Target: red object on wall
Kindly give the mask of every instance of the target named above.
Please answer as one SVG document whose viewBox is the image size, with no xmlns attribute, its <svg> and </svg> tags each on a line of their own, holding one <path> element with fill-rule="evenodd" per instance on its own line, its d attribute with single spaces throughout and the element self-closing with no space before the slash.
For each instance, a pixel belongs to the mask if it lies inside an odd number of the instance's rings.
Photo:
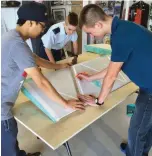
<svg viewBox="0 0 152 156">
<path fill-rule="evenodd" d="M 141 24 L 142 16 L 142 10 L 141 9 L 137 9 L 136 12 L 135 18 L 134 22 L 138 24 Z"/>
</svg>

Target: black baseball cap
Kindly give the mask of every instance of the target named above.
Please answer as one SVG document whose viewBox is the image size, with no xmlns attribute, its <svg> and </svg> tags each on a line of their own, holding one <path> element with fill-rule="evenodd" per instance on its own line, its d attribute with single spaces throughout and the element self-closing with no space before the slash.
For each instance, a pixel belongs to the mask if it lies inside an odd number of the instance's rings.
<svg viewBox="0 0 152 156">
<path fill-rule="evenodd" d="M 39 3 L 35 2 L 30 2 L 26 4 L 24 4 L 19 8 L 17 12 L 18 16 L 19 19 L 28 20 L 40 22 L 44 22 L 46 23 L 48 19 L 47 10 L 47 9 L 44 4 Z"/>
</svg>

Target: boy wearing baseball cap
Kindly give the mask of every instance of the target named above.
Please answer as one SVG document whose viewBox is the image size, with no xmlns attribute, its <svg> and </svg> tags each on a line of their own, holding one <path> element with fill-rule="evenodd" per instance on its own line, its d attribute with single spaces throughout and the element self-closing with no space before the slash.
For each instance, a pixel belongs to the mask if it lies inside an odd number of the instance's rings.
<svg viewBox="0 0 152 156">
<path fill-rule="evenodd" d="M 33 154 L 26 154 L 26 152 L 19 149 L 17 138 L 18 129 L 16 121 L 13 116 L 12 109 L 14 105 L 18 95 L 18 93 L 27 74 L 31 77 L 38 87 L 44 91 L 48 97 L 58 103 L 62 104 L 66 107 L 70 107 L 71 108 L 80 110 L 85 108 L 82 102 L 74 100 L 66 100 L 60 96 L 53 86 L 50 83 L 43 75 L 38 68 L 35 61 L 40 59 L 34 57 L 29 47 L 25 41 L 30 38 L 35 38 L 41 34 L 44 31 L 47 20 L 47 14 L 45 6 L 42 4 L 34 2 L 30 2 L 21 6 L 17 13 L 19 18 L 17 22 L 17 28 L 8 32 L 2 36 L 1 49 L 2 62 L 1 73 L 1 132 L 2 156 L 38 156 L 42 155 L 38 152 Z M 59 68 L 59 65 L 49 64 L 48 66 L 47 62 L 45 67 Z M 38 61 L 39 65 L 42 65 L 42 62 Z M 67 66 L 68 65 L 63 65 L 63 68 Z"/>
</svg>

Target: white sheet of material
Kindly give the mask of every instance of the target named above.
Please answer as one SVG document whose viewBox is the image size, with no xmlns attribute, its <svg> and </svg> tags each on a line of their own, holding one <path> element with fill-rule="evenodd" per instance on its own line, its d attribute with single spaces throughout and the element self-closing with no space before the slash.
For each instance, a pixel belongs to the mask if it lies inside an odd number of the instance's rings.
<svg viewBox="0 0 152 156">
<path fill-rule="evenodd" d="M 65 116 L 66 116 L 74 111 L 75 110 L 64 108 L 63 105 L 56 103 L 46 96 L 44 92 L 39 89 L 33 81 L 31 78 L 30 80 L 28 80 L 24 83 L 24 87 L 22 88 L 22 92 L 38 107 L 53 121 L 55 122 L 58 121 Z M 73 80 L 69 69 L 62 69 L 64 70 L 59 70 L 54 72 L 44 73 L 44 75 L 51 83 L 62 96 L 63 97 L 66 99 L 70 99 L 75 98 L 76 100 L 77 95 Z"/>
<path fill-rule="evenodd" d="M 110 57 L 108 56 L 103 56 L 105 57 L 100 57 L 93 60 L 81 63 L 74 66 L 76 72 L 75 73 L 76 76 L 78 73 L 85 72 L 89 74 L 90 75 L 94 74 L 103 70 L 108 67 L 110 61 Z M 83 94 L 92 94 L 96 96 L 98 96 L 101 89 L 100 87 L 96 85 L 91 82 L 88 82 L 84 80 L 80 80 L 76 79 L 77 85 L 78 83 L 80 93 Z M 112 91 L 113 91 L 123 86 L 129 82 L 130 82 L 129 78 L 121 71 L 118 76 L 116 80 L 112 89 Z M 101 88 L 102 86 L 103 81 L 101 78 L 100 83 L 101 81 Z"/>
<path fill-rule="evenodd" d="M 74 110 L 65 108 L 60 104 L 56 103 L 48 98 L 43 91 L 40 90 L 33 81 L 32 79 L 25 81 L 22 91 L 29 99 L 47 115 L 52 121 L 56 122 L 63 118 L 64 117 L 74 112 Z M 63 97 L 66 99 L 77 98 L 77 91 L 74 82 L 74 78 L 71 73 L 70 69 L 64 69 L 53 72 L 45 73 L 44 74 L 44 75 L 61 95 Z M 79 73 L 82 72 L 87 72 L 88 74 L 92 74 L 100 71 L 104 69 L 108 66 L 109 62 L 109 56 L 103 56 L 105 57 L 100 57 L 96 59 L 89 61 L 84 62 L 73 66 L 71 69 L 72 69 L 75 76 Z M 82 94 L 92 94 L 96 96 L 98 96 L 101 88 L 97 86 L 91 82 L 88 82 L 84 80 L 81 80 L 81 81 L 76 78 L 75 78 L 79 92 Z M 112 91 L 121 87 L 126 84 L 130 81 L 127 77 L 123 72 L 120 72 L 118 78 L 115 83 L 113 88 Z M 102 79 L 101 81 L 101 87 L 102 85 Z"/>
</svg>

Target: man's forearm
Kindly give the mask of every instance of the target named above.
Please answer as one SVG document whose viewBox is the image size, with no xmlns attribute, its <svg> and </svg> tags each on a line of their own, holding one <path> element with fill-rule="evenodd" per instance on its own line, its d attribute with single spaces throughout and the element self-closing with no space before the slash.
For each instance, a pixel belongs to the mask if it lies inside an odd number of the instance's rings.
<svg viewBox="0 0 152 156">
<path fill-rule="evenodd" d="M 51 99 L 56 102 L 65 106 L 67 105 L 67 100 L 64 99 L 55 89 L 52 85 L 46 78 L 39 70 L 38 68 L 34 67 L 30 68 L 28 68 L 24 69 L 27 74 L 31 77 L 38 87 L 39 88 Z"/>
<path fill-rule="evenodd" d="M 110 92 L 112 88 L 115 81 L 116 80 L 119 73 L 123 64 L 123 62 L 113 62 L 111 61 L 107 69 L 107 73 L 105 77 L 103 82 L 102 89 L 99 96 L 99 103 L 102 103 L 106 98 Z"/>
<path fill-rule="evenodd" d="M 51 50 L 50 50 L 46 48 L 45 47 L 45 51 L 50 61 L 50 62 L 55 63 L 54 57 L 53 56 Z"/>
<path fill-rule="evenodd" d="M 75 47 L 74 50 L 74 55 L 78 55 L 78 47 Z"/>
<path fill-rule="evenodd" d="M 92 81 L 95 80 L 103 79 L 107 73 L 107 68 L 102 71 L 95 74 L 91 76 L 90 77 L 90 78 Z"/>
<path fill-rule="evenodd" d="M 74 55 L 78 55 L 78 44 L 79 43 L 75 42 L 73 44 Z"/>
<path fill-rule="evenodd" d="M 48 81 L 45 77 L 43 81 L 42 79 L 42 84 L 40 85 L 38 85 L 40 89 L 42 89 L 49 98 L 56 102 L 65 106 L 67 105 L 67 101 L 58 93 L 49 81 Z"/>
<path fill-rule="evenodd" d="M 105 102 L 104 101 L 110 92 L 116 79 L 115 77 L 110 77 L 107 75 L 104 79 L 101 91 L 98 98 L 99 99 L 99 103 Z"/>
<path fill-rule="evenodd" d="M 42 58 L 41 58 L 35 54 L 33 52 L 33 57 L 34 57 L 37 65 L 43 67 L 43 68 L 52 69 L 61 69 L 62 67 L 62 65 L 60 64 L 56 64 Z"/>
<path fill-rule="evenodd" d="M 36 64 L 44 68 L 51 69 L 61 69 L 61 64 L 51 63 L 53 62 L 48 61 L 37 56 L 38 58 L 36 60 Z"/>
</svg>

